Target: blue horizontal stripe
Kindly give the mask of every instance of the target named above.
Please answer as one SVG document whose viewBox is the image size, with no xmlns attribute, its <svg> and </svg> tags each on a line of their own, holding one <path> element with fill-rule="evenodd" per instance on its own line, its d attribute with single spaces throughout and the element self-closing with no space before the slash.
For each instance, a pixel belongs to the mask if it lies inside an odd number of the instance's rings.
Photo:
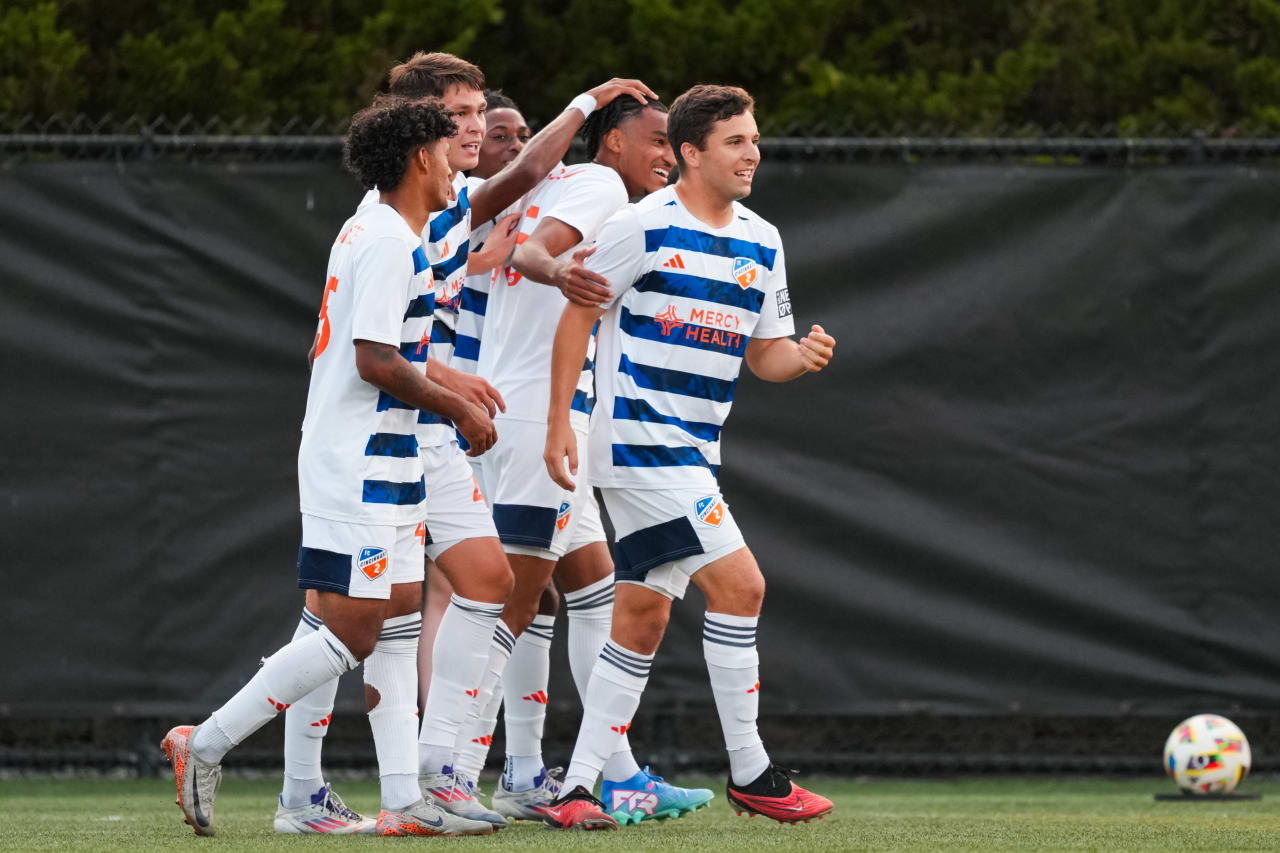
<svg viewBox="0 0 1280 853">
<path fill-rule="evenodd" d="M 433 277 L 438 281 L 446 280 L 467 263 L 469 252 L 468 242 L 465 239 L 450 258 L 444 259 L 433 266 Z"/>
<path fill-rule="evenodd" d="M 418 412 L 417 424 L 422 425 L 436 425 L 453 426 L 453 422 L 448 418 L 440 414 L 423 409 Z"/>
<path fill-rule="evenodd" d="M 454 357 L 477 361 L 480 353 L 480 340 L 463 334 L 457 334 L 455 342 Z"/>
<path fill-rule="evenodd" d="M 389 409 L 413 409 L 415 407 L 403 402 L 384 391 L 380 391 L 376 411 L 383 412 Z"/>
<path fill-rule="evenodd" d="M 378 480 L 365 480 L 363 484 L 363 491 L 362 502 L 367 503 L 402 505 L 415 505 L 421 503 L 425 498 L 425 482 L 421 477 L 415 482 L 398 482 Z"/>
<path fill-rule="evenodd" d="M 638 291 L 661 293 L 667 295 L 711 302 L 758 314 L 763 303 L 764 291 L 753 287 L 744 289 L 735 282 L 702 277 L 696 275 L 659 270 L 652 270 L 637 280 L 633 288 Z"/>
<path fill-rule="evenodd" d="M 428 238 L 431 243 L 437 243 L 444 239 L 447 235 L 463 218 L 469 209 L 469 201 L 465 187 L 458 194 L 457 203 L 432 217 L 430 221 Z"/>
<path fill-rule="evenodd" d="M 431 339 L 431 343 L 436 344 L 446 344 L 455 345 L 456 334 L 454 330 L 443 323 L 433 323 Z"/>
<path fill-rule="evenodd" d="M 414 275 L 418 274 L 428 269 L 429 263 L 424 250 L 422 246 L 417 246 L 412 252 L 412 257 L 414 265 Z"/>
<path fill-rule="evenodd" d="M 415 458 L 419 454 L 416 436 L 393 433 L 375 433 L 370 435 L 365 450 L 365 456 L 382 456 L 402 458 Z"/>
<path fill-rule="evenodd" d="M 622 397 L 615 397 L 614 404 L 613 418 L 651 423 L 659 423 L 677 427 L 689 434 L 704 441 L 718 441 L 722 427 L 715 423 L 688 421 L 658 412 L 645 400 Z"/>
<path fill-rule="evenodd" d="M 405 312 L 404 319 L 418 318 L 431 316 L 435 309 L 434 294 L 429 293 L 427 294 L 418 296 L 411 300 Z"/>
<path fill-rule="evenodd" d="M 459 310 L 465 310 L 480 316 L 484 316 L 487 309 L 488 294 L 472 288 L 464 287 L 461 292 Z"/>
<path fill-rule="evenodd" d="M 574 396 L 571 402 L 571 410 L 582 412 L 589 415 L 593 411 L 595 400 L 585 390 L 579 389 L 575 391 Z"/>
<path fill-rule="evenodd" d="M 687 323 L 678 326 L 664 325 L 651 317 L 633 314 L 623 305 L 620 316 L 620 327 L 623 332 L 636 338 L 673 345 L 683 346 L 710 352 L 715 352 L 741 358 L 745 352 L 749 337 L 741 332 L 733 332 Z"/>
<path fill-rule="evenodd" d="M 778 250 L 750 241 L 714 235 L 700 231 L 672 226 L 659 229 L 645 230 L 646 252 L 654 252 L 659 248 L 680 249 L 730 258 L 743 257 L 751 259 L 772 271 Z"/>
<path fill-rule="evenodd" d="M 412 363 L 418 363 L 425 362 L 428 357 L 428 348 L 422 341 L 413 341 L 411 342 L 402 342 L 399 348 L 400 354 L 407 360 Z"/>
<path fill-rule="evenodd" d="M 673 393 L 721 402 L 732 402 L 736 380 L 723 380 L 671 369 L 655 367 L 633 362 L 624 354 L 620 358 L 618 371 L 632 378 L 638 386 L 664 392 Z"/>
<path fill-rule="evenodd" d="M 631 445 L 614 443 L 612 447 L 612 458 L 614 466 L 639 468 L 644 467 L 694 467 L 711 468 L 710 464 L 696 448 L 685 446 L 670 447 L 659 445 Z"/>
</svg>

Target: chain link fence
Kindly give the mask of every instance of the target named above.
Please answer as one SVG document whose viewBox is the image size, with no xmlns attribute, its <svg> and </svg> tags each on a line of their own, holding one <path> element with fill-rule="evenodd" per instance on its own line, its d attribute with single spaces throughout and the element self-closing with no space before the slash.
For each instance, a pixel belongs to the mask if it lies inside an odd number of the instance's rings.
<svg viewBox="0 0 1280 853">
<path fill-rule="evenodd" d="M 1280 135 L 1262 128 L 1157 128 L 1147 136 L 1119 136 L 1116 127 L 1004 126 L 978 136 L 952 126 L 881 126 L 853 127 L 836 122 L 827 125 L 782 127 L 762 140 L 762 150 L 771 160 L 908 163 L 918 160 L 1066 165 L 1077 164 L 1130 166 L 1228 163 L 1269 164 L 1280 161 Z M 0 115 L 0 162 L 67 159 L 116 161 L 166 159 L 193 161 L 299 161 L 335 159 L 340 156 L 343 123 L 325 119 L 270 120 L 120 117 Z M 583 147 L 576 143 L 572 156 L 583 157 Z"/>
</svg>

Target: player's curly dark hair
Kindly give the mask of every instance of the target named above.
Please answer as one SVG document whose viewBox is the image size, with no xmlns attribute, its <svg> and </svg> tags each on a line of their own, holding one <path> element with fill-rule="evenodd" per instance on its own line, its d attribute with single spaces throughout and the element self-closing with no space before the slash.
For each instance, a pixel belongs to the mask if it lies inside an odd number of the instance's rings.
<svg viewBox="0 0 1280 853">
<path fill-rule="evenodd" d="M 487 110 L 504 109 L 510 109 L 520 113 L 521 111 L 515 102 L 500 89 L 490 89 L 484 91 Z"/>
<path fill-rule="evenodd" d="M 657 99 L 648 100 L 643 104 L 629 95 L 615 97 L 609 104 L 594 111 L 586 120 L 580 131 L 580 135 L 585 140 L 588 159 L 594 159 L 606 134 L 626 120 L 641 113 L 644 109 L 654 109 L 664 113 L 668 112 L 667 106 Z"/>
<path fill-rule="evenodd" d="M 343 164 L 359 181 L 365 189 L 391 190 L 400 184 L 406 172 L 411 152 L 457 133 L 457 126 L 438 100 L 412 100 L 383 94 L 354 116 L 344 139 Z"/>
<path fill-rule="evenodd" d="M 681 151 L 682 143 L 689 142 L 702 151 L 713 124 L 754 109 L 754 100 L 748 92 L 740 87 L 718 85 L 700 84 L 694 86 L 681 95 L 673 102 L 668 119 L 667 133 L 678 167 L 683 167 L 684 161 Z"/>
</svg>

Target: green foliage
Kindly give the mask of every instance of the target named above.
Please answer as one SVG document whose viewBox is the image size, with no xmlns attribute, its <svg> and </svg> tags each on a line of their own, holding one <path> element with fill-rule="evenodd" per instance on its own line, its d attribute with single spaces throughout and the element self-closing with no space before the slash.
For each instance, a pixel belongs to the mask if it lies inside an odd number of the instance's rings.
<svg viewBox="0 0 1280 853">
<path fill-rule="evenodd" d="M 319 0 L 305 4 L 294 0 L 116 0 L 108 16 L 91 0 L 19 1 L 0 14 L 0 111 L 47 115 L 60 111 L 205 119 L 217 116 L 278 124 L 294 117 L 339 122 L 370 98 L 392 64 L 418 49 L 451 51 L 474 61 L 536 121 L 549 119 L 575 94 L 611 76 L 640 76 L 669 101 L 694 82 L 734 82 L 753 91 L 765 131 L 893 132 L 1012 133 L 1092 128 L 1142 134 L 1204 128 L 1224 134 L 1280 129 L 1280 0 L 998 0 L 978 5 L 930 0 Z"/>
</svg>

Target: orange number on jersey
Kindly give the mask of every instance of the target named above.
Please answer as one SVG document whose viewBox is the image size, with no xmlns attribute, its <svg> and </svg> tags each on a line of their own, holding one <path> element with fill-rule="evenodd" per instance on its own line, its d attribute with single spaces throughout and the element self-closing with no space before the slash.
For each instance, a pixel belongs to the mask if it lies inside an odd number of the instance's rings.
<svg viewBox="0 0 1280 853">
<path fill-rule="evenodd" d="M 419 538 L 425 546 L 426 532 L 425 522 L 419 522 L 416 528 L 414 535 L 415 538 Z"/>
<path fill-rule="evenodd" d="M 330 338 L 330 322 L 328 314 L 328 303 L 330 295 L 338 288 L 338 277 L 330 277 L 327 282 L 319 315 L 320 322 L 315 342 L 315 352 L 314 357 L 319 357 L 325 350 Z"/>
</svg>

